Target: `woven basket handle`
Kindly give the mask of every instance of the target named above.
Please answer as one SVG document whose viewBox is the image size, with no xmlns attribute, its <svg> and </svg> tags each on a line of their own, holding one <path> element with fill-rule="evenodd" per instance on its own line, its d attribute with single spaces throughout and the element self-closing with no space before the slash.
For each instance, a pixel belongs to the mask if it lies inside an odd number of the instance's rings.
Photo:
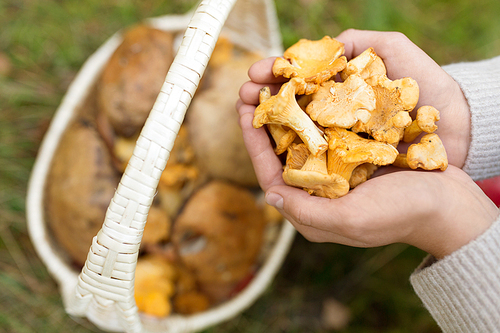
<svg viewBox="0 0 500 333">
<path fill-rule="evenodd" d="M 69 314 L 77 316 L 86 316 L 94 322 L 114 315 L 126 332 L 141 332 L 142 328 L 134 298 L 134 275 L 142 236 L 148 213 L 161 175 L 165 167 L 183 119 L 210 58 L 223 25 L 236 0 L 203 0 L 199 4 L 189 24 L 177 54 L 171 66 L 157 99 L 138 139 L 134 151 L 114 196 L 108 208 L 102 228 L 94 239 L 85 264 L 79 276 L 75 294 L 66 309 Z"/>
</svg>

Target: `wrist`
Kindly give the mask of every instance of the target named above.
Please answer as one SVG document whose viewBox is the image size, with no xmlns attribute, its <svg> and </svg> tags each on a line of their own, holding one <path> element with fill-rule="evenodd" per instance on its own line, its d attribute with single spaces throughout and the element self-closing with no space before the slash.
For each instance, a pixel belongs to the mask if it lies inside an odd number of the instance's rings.
<svg viewBox="0 0 500 333">
<path fill-rule="evenodd" d="M 493 223 L 498 217 L 499 211 L 496 205 L 478 188 L 473 188 L 474 192 L 469 192 L 469 197 L 458 193 L 458 200 L 452 197 L 448 199 L 456 204 L 450 205 L 444 209 L 441 208 L 438 214 L 442 227 L 436 230 L 436 238 L 431 246 L 429 246 L 428 252 L 438 259 L 441 259 L 446 256 L 451 254 L 474 240 L 490 228 Z"/>
</svg>

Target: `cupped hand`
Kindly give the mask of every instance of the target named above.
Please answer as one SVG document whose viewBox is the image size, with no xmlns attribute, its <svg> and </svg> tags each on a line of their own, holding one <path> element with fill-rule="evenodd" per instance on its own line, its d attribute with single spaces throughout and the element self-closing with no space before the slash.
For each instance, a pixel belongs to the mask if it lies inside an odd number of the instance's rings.
<svg viewBox="0 0 500 333">
<path fill-rule="evenodd" d="M 260 185 L 265 192 L 267 202 L 277 207 L 299 232 L 312 241 L 321 242 L 331 242 L 360 247 L 370 247 L 402 242 L 418 247 L 440 258 L 454 251 L 476 237 L 489 227 L 498 214 L 498 209 L 467 175 L 460 169 L 465 161 L 470 141 L 470 116 L 467 103 L 457 83 L 428 56 L 401 33 L 348 30 L 335 37 L 345 44 L 346 56 L 351 59 L 370 47 L 383 59 L 390 79 L 410 77 L 416 80 L 420 88 L 419 105 L 432 105 L 440 111 L 441 117 L 437 132 L 446 148 L 450 166 L 445 172 L 411 171 L 384 172 L 381 176 L 375 177 L 357 187 L 344 197 L 336 199 L 329 199 L 311 196 L 305 191 L 285 185 L 282 178 L 282 163 L 275 154 L 269 138 L 264 128 L 252 128 L 253 113 L 258 102 L 258 92 L 264 86 L 270 86 L 272 94 L 276 94 L 285 79 L 274 77 L 271 69 L 275 58 L 268 58 L 254 64 L 249 71 L 250 82 L 245 83 L 240 90 L 240 99 L 237 104 L 244 139 Z"/>
<path fill-rule="evenodd" d="M 437 123 L 438 128 L 436 132 L 441 139 L 447 151 L 449 164 L 462 168 L 466 159 L 470 142 L 470 113 L 468 104 L 457 82 L 449 75 L 430 57 L 403 34 L 396 32 L 388 32 L 366 31 L 350 29 L 343 32 L 335 38 L 345 44 L 345 56 L 350 59 L 358 55 L 368 48 L 373 47 L 375 51 L 383 60 L 387 68 L 387 76 L 393 80 L 405 77 L 410 77 L 417 81 L 420 93 L 417 108 L 424 105 L 431 105 L 440 111 L 440 119 Z M 276 94 L 280 85 L 286 80 L 281 77 L 275 78 L 272 73 L 272 65 L 275 58 L 267 58 L 253 65 L 249 71 L 250 81 L 243 85 L 240 91 L 240 104 L 258 105 L 258 90 L 264 86 L 270 86 L 272 94 Z M 399 149 L 404 149 L 403 143 Z"/>
<path fill-rule="evenodd" d="M 468 104 L 457 82 L 449 75 L 430 57 L 403 34 L 398 32 L 388 32 L 366 31 L 350 29 L 345 31 L 335 38 L 345 44 L 345 54 L 348 59 L 355 57 L 368 48 L 373 47 L 375 51 L 383 60 L 386 66 L 388 77 L 393 80 L 405 77 L 410 77 L 417 81 L 420 93 L 417 108 L 424 105 L 431 105 L 440 111 L 440 119 L 437 123 L 438 129 L 436 133 L 441 139 L 447 151 L 449 164 L 462 168 L 466 159 L 470 142 L 470 113 Z"/>
<path fill-rule="evenodd" d="M 410 170 L 387 172 L 360 185 L 341 198 L 331 199 L 312 196 L 305 191 L 285 185 L 282 178 L 282 166 L 271 145 L 264 128 L 255 129 L 252 125 L 252 113 L 243 104 L 240 108 L 240 122 L 246 144 L 261 186 L 266 194 L 266 201 L 277 208 L 294 226 L 303 235 L 312 242 L 329 242 L 359 247 L 373 247 L 396 243 L 406 243 L 417 247 L 439 258 L 446 256 L 468 243 L 486 230 L 498 215 L 498 208 L 482 191 L 464 171 L 451 165 L 446 171 L 424 171 Z"/>
</svg>

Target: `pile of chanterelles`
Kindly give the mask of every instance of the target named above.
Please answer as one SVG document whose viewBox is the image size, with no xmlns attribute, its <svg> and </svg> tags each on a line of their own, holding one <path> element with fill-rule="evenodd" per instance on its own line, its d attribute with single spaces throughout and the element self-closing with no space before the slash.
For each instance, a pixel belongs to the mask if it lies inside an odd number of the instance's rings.
<svg viewBox="0 0 500 333">
<path fill-rule="evenodd" d="M 431 106 L 421 106 L 416 112 L 416 117 L 413 121 L 409 113 L 416 107 L 419 97 L 419 87 L 413 78 L 403 78 L 392 81 L 387 76 L 384 61 L 370 48 L 348 62 L 344 55 L 344 44 L 327 36 L 317 41 L 303 39 L 286 50 L 283 58 L 276 58 L 273 67 L 273 75 L 290 78 L 273 97 L 268 86 L 260 90 L 260 104 L 254 112 L 253 127 L 258 128 L 266 124 L 276 144 L 275 151 L 277 155 L 287 152 L 283 175 L 286 184 L 304 189 L 313 195 L 330 198 L 337 198 L 347 194 L 349 190 L 369 179 L 378 167 L 391 164 L 401 167 L 445 170 L 448 164 L 446 152 L 440 138 L 434 132 L 437 128 L 435 122 L 439 120 L 439 111 Z M 410 145 L 406 153 L 399 153 L 397 147 L 400 141 L 413 142 L 422 132 L 426 133 L 419 143 Z"/>
</svg>

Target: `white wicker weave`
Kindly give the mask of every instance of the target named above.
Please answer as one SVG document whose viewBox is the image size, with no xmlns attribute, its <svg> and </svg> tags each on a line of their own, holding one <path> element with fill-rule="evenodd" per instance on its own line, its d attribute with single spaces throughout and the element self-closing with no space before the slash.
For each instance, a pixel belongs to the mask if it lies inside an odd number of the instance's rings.
<svg viewBox="0 0 500 333">
<path fill-rule="evenodd" d="M 149 24 L 163 30 L 185 32 L 162 88 L 137 142 L 133 154 L 108 209 L 102 228 L 94 238 L 84 268 L 80 273 L 73 270 L 62 253 L 52 243 L 44 218 L 43 202 L 45 182 L 53 156 L 62 135 L 74 115 L 74 111 L 86 96 L 109 58 L 121 42 L 121 34 L 117 33 L 98 49 L 86 62 L 71 85 L 55 115 L 48 132 L 42 143 L 28 186 L 27 209 L 28 229 L 35 248 L 51 274 L 59 284 L 66 311 L 71 315 L 86 317 L 102 329 L 109 331 L 144 332 L 195 332 L 229 319 L 241 312 L 254 302 L 271 282 L 287 253 L 295 233 L 293 228 L 287 221 L 283 225 L 279 237 L 270 254 L 252 282 L 236 297 L 217 307 L 192 316 L 181 316 L 173 315 L 163 319 L 147 317 L 138 313 L 134 298 L 134 275 L 140 243 L 148 212 L 153 199 L 160 176 L 163 171 L 188 107 L 206 67 L 220 32 L 222 28 L 233 42 L 249 50 L 259 50 L 266 56 L 282 54 L 282 45 L 272 0 L 204 0 L 199 3 L 194 12 L 183 15 L 170 15 L 148 20 Z"/>
</svg>

